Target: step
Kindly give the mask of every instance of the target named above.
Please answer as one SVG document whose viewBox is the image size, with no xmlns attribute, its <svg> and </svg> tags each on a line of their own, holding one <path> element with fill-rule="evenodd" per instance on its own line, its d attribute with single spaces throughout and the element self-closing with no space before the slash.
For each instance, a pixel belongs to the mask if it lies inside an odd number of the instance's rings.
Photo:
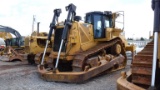
<svg viewBox="0 0 160 90">
<path fill-rule="evenodd" d="M 152 63 L 153 55 L 136 55 L 134 58 L 133 62 L 131 63 L 134 65 L 142 65 L 140 64 L 145 65 L 152 65 Z"/>
<path fill-rule="evenodd" d="M 146 76 L 148 75 L 140 75 L 132 74 L 132 82 L 137 84 L 150 85 L 151 83 L 151 76 L 150 75 Z"/>
</svg>

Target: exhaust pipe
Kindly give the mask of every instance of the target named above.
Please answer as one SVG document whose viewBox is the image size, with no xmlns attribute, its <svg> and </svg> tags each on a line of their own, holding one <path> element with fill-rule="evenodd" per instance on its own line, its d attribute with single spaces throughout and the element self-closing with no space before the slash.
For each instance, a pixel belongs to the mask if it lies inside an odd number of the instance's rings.
<svg viewBox="0 0 160 90">
<path fill-rule="evenodd" d="M 39 26 L 40 22 L 37 22 L 37 37 L 39 34 Z"/>
</svg>

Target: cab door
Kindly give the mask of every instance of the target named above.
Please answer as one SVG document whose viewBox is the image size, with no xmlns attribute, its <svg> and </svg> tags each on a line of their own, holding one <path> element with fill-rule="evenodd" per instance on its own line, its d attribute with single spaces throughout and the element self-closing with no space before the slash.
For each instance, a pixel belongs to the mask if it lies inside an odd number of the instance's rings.
<svg viewBox="0 0 160 90">
<path fill-rule="evenodd" d="M 105 29 L 103 27 L 103 16 L 100 14 L 94 14 L 93 17 L 93 24 L 94 34 L 94 38 L 97 39 L 101 38 L 105 38 Z"/>
</svg>

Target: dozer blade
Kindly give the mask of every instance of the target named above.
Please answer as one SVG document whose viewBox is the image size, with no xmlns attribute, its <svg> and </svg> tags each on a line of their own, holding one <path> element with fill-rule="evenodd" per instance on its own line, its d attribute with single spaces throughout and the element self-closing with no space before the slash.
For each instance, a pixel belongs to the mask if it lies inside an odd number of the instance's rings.
<svg viewBox="0 0 160 90">
<path fill-rule="evenodd" d="M 117 90 L 147 90 L 145 89 L 140 87 L 132 83 L 131 82 L 131 70 L 127 72 L 127 75 L 126 72 L 121 73 L 121 77 L 117 80 Z"/>
<path fill-rule="evenodd" d="M 121 76 L 117 81 L 117 86 L 118 90 L 144 90 L 148 89 L 151 83 L 152 67 L 153 60 L 152 62 L 153 56 L 153 44 L 150 44 L 154 42 L 153 41 L 149 43 L 148 43 L 141 52 L 137 53 L 137 54 L 132 62 L 132 64 L 131 68 L 132 68 L 128 73 L 127 71 L 127 75 L 121 75 Z M 159 76 L 159 73 L 156 73 L 156 76 Z M 159 67 L 159 65 L 157 62 L 157 68 Z M 158 71 L 159 69 L 158 68 L 157 71 L 155 72 L 160 72 Z M 156 80 L 156 84 L 158 83 Z M 159 61 L 157 60 L 158 63 Z M 158 88 L 157 90 L 159 90 Z"/>
<path fill-rule="evenodd" d="M 2 61 L 9 62 L 7 61 L 12 61 L 16 60 L 23 61 L 25 59 L 23 57 L 19 55 L 15 56 L 3 55 L 1 56 L 0 57 L 1 62 Z"/>
<path fill-rule="evenodd" d="M 0 56 L 0 60 L 3 61 L 13 61 L 15 60 L 24 61 L 22 60 L 26 59 L 26 54 L 21 54 L 16 51 L 11 47 L 9 45 L 8 49 L 9 49 L 7 53 L 4 53 L 4 54 Z"/>
<path fill-rule="evenodd" d="M 113 67 L 113 66 L 118 64 L 119 65 L 123 63 L 121 62 L 124 62 L 125 57 L 121 55 L 118 55 L 120 56 L 114 58 L 114 59 L 109 62 L 103 62 L 98 66 L 90 68 L 88 71 L 74 72 L 60 72 L 56 71 L 58 72 L 49 71 L 45 70 L 43 66 L 42 68 L 39 64 L 38 69 L 39 73 L 40 72 L 42 79 L 46 80 L 47 81 L 55 81 L 66 82 L 79 83 L 89 79 L 100 74 L 109 69 Z M 123 67 L 119 67 L 119 69 L 121 68 L 125 68 Z"/>
</svg>

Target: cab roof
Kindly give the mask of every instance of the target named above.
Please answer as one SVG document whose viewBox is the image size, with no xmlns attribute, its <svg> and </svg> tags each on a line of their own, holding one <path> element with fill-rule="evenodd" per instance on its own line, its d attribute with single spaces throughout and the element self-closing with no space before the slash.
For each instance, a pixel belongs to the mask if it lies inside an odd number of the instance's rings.
<svg viewBox="0 0 160 90">
<path fill-rule="evenodd" d="M 103 11 L 105 12 L 97 11 L 92 11 L 94 12 L 90 12 L 86 13 L 86 15 L 95 14 L 99 14 L 108 15 L 112 15 L 112 12 L 110 11 Z"/>
</svg>

